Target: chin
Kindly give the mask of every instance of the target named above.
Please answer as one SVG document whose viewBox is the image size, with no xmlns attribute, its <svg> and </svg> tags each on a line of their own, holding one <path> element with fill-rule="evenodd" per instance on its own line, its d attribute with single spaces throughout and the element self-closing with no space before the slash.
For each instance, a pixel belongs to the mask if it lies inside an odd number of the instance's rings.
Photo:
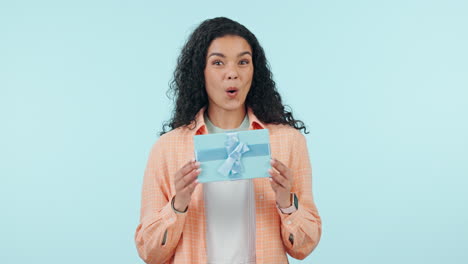
<svg viewBox="0 0 468 264">
<path fill-rule="evenodd" d="M 241 104 L 228 104 L 226 105 L 222 105 L 221 108 L 226 111 L 235 111 L 241 109 L 245 107 L 245 105 Z"/>
<path fill-rule="evenodd" d="M 224 100 L 224 97 L 223 99 L 214 101 L 215 100 L 212 100 L 208 103 L 214 106 L 216 108 L 220 110 L 227 111 L 235 111 L 245 108 L 245 100 L 243 101 L 239 100 Z"/>
<path fill-rule="evenodd" d="M 230 104 L 226 105 L 226 108 L 228 108 L 232 110 L 235 110 L 240 109 L 246 106 L 244 105 L 246 104 L 236 103 L 234 104 Z"/>
</svg>

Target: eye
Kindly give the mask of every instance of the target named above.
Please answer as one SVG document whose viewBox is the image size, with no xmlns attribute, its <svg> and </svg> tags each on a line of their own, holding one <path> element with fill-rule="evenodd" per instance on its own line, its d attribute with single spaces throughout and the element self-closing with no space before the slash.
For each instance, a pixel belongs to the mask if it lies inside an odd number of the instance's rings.
<svg viewBox="0 0 468 264">
<path fill-rule="evenodd" d="M 222 61 L 218 60 L 214 60 L 212 63 L 212 65 L 219 65 L 217 66 L 222 65 Z"/>
<path fill-rule="evenodd" d="M 245 60 L 241 60 L 239 63 L 239 64 L 244 65 L 246 65 L 250 63 L 250 61 L 246 59 Z"/>
</svg>

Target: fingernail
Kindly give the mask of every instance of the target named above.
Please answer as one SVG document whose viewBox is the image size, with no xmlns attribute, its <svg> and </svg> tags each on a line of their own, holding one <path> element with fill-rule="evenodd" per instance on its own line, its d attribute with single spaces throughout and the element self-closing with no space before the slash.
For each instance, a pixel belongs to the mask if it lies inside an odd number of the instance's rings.
<svg viewBox="0 0 468 264">
<path fill-rule="evenodd" d="M 199 168 L 196 170 L 198 174 L 199 173 L 202 171 L 202 168 Z"/>
<path fill-rule="evenodd" d="M 273 158 L 270 160 L 271 165 L 272 164 L 273 165 L 275 161 Z"/>
<path fill-rule="evenodd" d="M 199 167 L 201 163 L 200 162 L 196 162 L 195 165 L 195 166 Z"/>
</svg>

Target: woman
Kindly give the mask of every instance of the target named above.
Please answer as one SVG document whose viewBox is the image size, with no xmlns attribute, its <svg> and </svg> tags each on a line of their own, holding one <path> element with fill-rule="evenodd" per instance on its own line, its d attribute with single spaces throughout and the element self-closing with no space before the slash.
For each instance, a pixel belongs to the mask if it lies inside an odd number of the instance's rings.
<svg viewBox="0 0 468 264">
<path fill-rule="evenodd" d="M 300 131 L 307 133 L 302 122 L 293 118 L 292 113 L 285 110 L 277 91 L 262 48 L 253 34 L 241 24 L 226 18 L 221 17 L 203 21 L 190 36 L 180 55 L 171 88 L 175 98 L 176 105 L 171 121 L 164 125 L 162 135 L 153 146 L 146 168 L 143 185 L 140 223 L 136 230 L 135 239 L 140 257 L 147 263 L 288 263 L 286 253 L 301 260 L 311 253 L 318 243 L 321 235 L 321 220 L 313 200 L 311 184 L 311 170 L 305 138 Z M 251 129 L 269 129 L 272 156 L 270 178 L 198 184 L 197 177 L 201 173 L 200 164 L 193 159 L 193 135 L 245 130 Z"/>
</svg>

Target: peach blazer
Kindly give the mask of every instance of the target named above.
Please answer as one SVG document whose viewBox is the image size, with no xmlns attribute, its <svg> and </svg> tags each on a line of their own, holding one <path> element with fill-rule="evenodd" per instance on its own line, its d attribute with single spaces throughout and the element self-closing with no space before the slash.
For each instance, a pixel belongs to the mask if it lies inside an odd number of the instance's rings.
<svg viewBox="0 0 468 264">
<path fill-rule="evenodd" d="M 135 237 L 136 247 L 141 258 L 147 263 L 155 264 L 168 263 L 206 263 L 205 211 L 203 197 L 203 185 L 199 183 L 194 192 L 187 212 L 183 214 L 175 213 L 171 206 L 171 200 L 175 195 L 175 189 L 173 179 L 175 172 L 184 164 L 194 157 L 193 136 L 207 133 L 203 115 L 206 108 L 201 108 L 196 117 L 196 122 L 191 125 L 177 128 L 161 136 L 154 144 L 151 150 L 144 175 L 142 194 L 140 222 L 136 230 Z M 264 124 L 258 120 L 249 107 L 247 111 L 250 123 L 249 129 L 268 129 L 270 134 L 271 154 L 291 169 L 293 173 L 294 183 L 292 190 L 297 195 L 299 202 L 299 207 L 297 211 L 289 215 L 283 214 L 277 209 L 274 192 L 267 177 L 254 179 L 256 215 L 256 263 L 288 263 L 286 253 L 295 258 L 302 259 L 309 255 L 317 245 L 320 239 L 322 226 L 320 217 L 313 199 L 312 188 L 311 166 L 305 137 L 298 130 L 286 125 Z M 291 235 L 294 239 L 292 244 L 289 239 Z"/>
</svg>

